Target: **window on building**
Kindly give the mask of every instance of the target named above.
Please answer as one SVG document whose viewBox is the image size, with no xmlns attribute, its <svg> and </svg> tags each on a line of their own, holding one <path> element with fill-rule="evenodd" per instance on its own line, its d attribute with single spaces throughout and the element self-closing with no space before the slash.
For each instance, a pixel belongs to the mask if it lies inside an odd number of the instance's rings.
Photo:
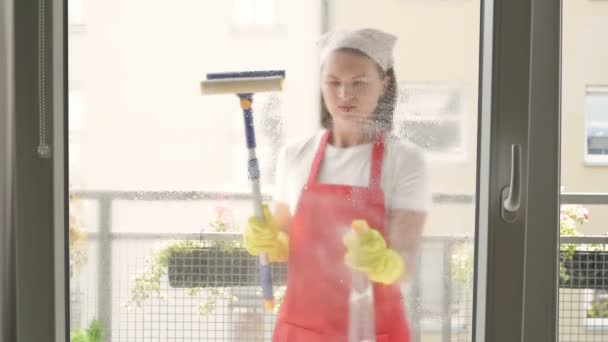
<svg viewBox="0 0 608 342">
<path fill-rule="evenodd" d="M 74 30 L 82 29 L 85 24 L 84 11 L 84 7 L 83 0 L 69 0 L 68 5 L 68 23 L 73 31 Z"/>
<path fill-rule="evenodd" d="M 82 157 L 83 144 L 85 132 L 83 132 L 83 119 L 85 118 L 84 97 L 84 92 L 81 83 L 74 81 L 70 83 L 68 98 L 68 110 L 69 114 L 68 127 L 69 151 L 69 165 L 71 186 L 79 186 L 81 179 L 83 162 Z"/>
<path fill-rule="evenodd" d="M 69 133 L 72 135 L 78 135 L 82 129 L 83 111 L 84 104 L 83 100 L 83 91 L 81 87 L 76 85 L 77 86 L 70 86 L 68 99 L 69 99 L 68 105 L 69 113 Z"/>
<path fill-rule="evenodd" d="M 585 161 L 590 164 L 597 164 L 608 165 L 608 86 L 602 87 L 588 87 L 586 94 L 586 152 Z"/>
<path fill-rule="evenodd" d="M 433 159 L 446 160 L 463 160 L 465 156 L 465 151 L 463 103 L 463 93 L 460 88 L 440 85 L 410 84 L 399 84 L 399 95 L 395 112 L 394 125 L 394 133 L 425 149 Z"/>
<path fill-rule="evenodd" d="M 278 27 L 278 15 L 277 0 L 233 0 L 233 21 L 236 29 L 270 29 Z"/>
</svg>

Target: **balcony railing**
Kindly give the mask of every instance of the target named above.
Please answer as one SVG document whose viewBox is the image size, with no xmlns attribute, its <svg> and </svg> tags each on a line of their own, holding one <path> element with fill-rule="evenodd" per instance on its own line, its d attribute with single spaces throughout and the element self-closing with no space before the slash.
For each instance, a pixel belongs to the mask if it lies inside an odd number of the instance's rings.
<svg viewBox="0 0 608 342">
<path fill-rule="evenodd" d="M 172 240 L 213 240 L 236 241 L 242 239 L 239 233 L 193 233 L 147 232 L 139 233 L 115 232 L 112 228 L 114 217 L 113 211 L 116 201 L 141 201 L 152 202 L 199 201 L 212 203 L 219 198 L 230 204 L 248 205 L 250 196 L 244 193 L 164 192 L 72 192 L 73 196 L 97 203 L 96 231 L 88 233 L 87 263 L 71 281 L 71 329 L 86 327 L 91 320 L 98 319 L 105 331 L 107 341 L 270 341 L 277 314 L 263 312 L 261 308 L 261 296 L 258 286 L 235 286 L 223 288 L 206 288 L 194 294 L 187 289 L 171 287 L 166 276 L 161 279 L 159 297 L 146 300 L 140 308 L 126 308 L 133 279 L 146 265 L 146 261 L 160 244 Z M 472 262 L 473 238 L 464 236 L 430 236 L 422 238 L 417 272 L 403 288 L 408 319 L 412 329 L 413 341 L 423 341 L 430 339 L 441 341 L 471 341 L 473 303 Z M 600 290 L 581 288 L 562 288 L 560 292 L 560 341 L 594 341 L 608 339 L 608 333 L 603 330 L 604 322 L 602 317 L 592 318 L 590 313 L 593 305 L 600 305 L 606 294 Z M 444 204 L 472 204 L 475 197 L 468 195 L 434 194 L 434 201 Z M 568 238 L 562 240 L 562 244 L 608 244 L 607 238 Z"/>
</svg>

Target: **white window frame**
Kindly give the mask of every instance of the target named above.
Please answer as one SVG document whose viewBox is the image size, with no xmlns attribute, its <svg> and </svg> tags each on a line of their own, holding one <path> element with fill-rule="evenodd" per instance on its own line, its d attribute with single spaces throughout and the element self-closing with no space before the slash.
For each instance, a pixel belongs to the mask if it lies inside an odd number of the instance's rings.
<svg viewBox="0 0 608 342">
<path fill-rule="evenodd" d="M 594 155 L 588 153 L 588 130 L 589 124 L 587 98 L 590 95 L 602 95 L 608 98 L 608 85 L 595 85 L 593 86 L 587 86 L 585 92 L 585 104 L 584 111 L 585 115 L 584 134 L 584 161 L 585 165 L 590 166 L 608 166 L 608 155 Z M 606 123 L 608 129 L 608 120 Z"/>
<path fill-rule="evenodd" d="M 77 81 L 70 81 L 69 88 L 68 105 L 68 109 L 70 113 L 69 118 L 70 118 L 69 123 L 68 132 L 70 140 L 74 139 L 78 140 L 83 134 L 83 128 L 84 126 L 83 121 L 84 117 L 83 112 L 86 106 L 85 101 L 85 91 L 81 82 Z"/>
<path fill-rule="evenodd" d="M 70 34 L 71 33 L 85 32 L 86 28 L 86 5 L 85 0 L 68 0 L 68 22 Z"/>
</svg>

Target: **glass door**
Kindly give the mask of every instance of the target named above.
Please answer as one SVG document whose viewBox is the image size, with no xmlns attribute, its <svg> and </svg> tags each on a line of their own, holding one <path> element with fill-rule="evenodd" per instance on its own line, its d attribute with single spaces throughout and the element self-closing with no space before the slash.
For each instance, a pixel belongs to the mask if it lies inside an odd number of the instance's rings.
<svg viewBox="0 0 608 342">
<path fill-rule="evenodd" d="M 473 295 L 478 133 L 480 1 L 329 1 L 291 2 L 272 0 L 166 3 L 69 0 L 68 5 L 69 80 L 70 228 L 70 329 L 73 336 L 93 328 L 101 330 L 109 341 L 270 341 L 278 313 L 263 313 L 259 286 L 245 275 L 257 275 L 256 259 L 248 257 L 240 245 L 242 229 L 252 212 L 246 165 L 247 158 L 242 119 L 235 96 L 201 97 L 198 84 L 208 72 L 284 69 L 287 75 L 283 92 L 255 95 L 253 105 L 264 200 L 272 202 L 278 152 L 285 143 L 309 138 L 319 131 L 319 53 L 315 42 L 324 31 L 371 26 L 398 36 L 394 53 L 397 89 L 392 137 L 409 153 L 403 169 L 385 171 L 412 174 L 392 201 L 396 208 L 427 215 L 423 227 L 402 227 L 422 231 L 409 237 L 409 248 L 419 250 L 410 261 L 411 276 L 400 285 L 413 341 L 471 341 L 473 329 Z M 213 250 L 211 255 L 189 254 L 185 261 L 176 259 L 174 251 L 201 245 L 230 246 L 230 252 Z M 202 266 L 210 257 L 216 263 L 217 280 L 238 272 L 245 273 L 228 283 L 204 279 Z M 285 290 L 284 265 L 273 268 L 278 277 L 274 287 L 278 303 Z"/>
</svg>

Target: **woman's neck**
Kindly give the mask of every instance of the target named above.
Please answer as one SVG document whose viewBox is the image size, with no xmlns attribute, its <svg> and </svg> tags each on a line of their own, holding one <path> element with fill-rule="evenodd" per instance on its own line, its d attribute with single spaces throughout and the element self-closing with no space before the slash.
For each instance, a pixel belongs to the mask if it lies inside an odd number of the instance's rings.
<svg viewBox="0 0 608 342">
<path fill-rule="evenodd" d="M 358 129 L 346 129 L 333 126 L 332 130 L 331 139 L 329 142 L 332 146 L 340 148 L 346 148 L 373 142 L 375 138 L 375 134 L 374 130 Z"/>
</svg>

